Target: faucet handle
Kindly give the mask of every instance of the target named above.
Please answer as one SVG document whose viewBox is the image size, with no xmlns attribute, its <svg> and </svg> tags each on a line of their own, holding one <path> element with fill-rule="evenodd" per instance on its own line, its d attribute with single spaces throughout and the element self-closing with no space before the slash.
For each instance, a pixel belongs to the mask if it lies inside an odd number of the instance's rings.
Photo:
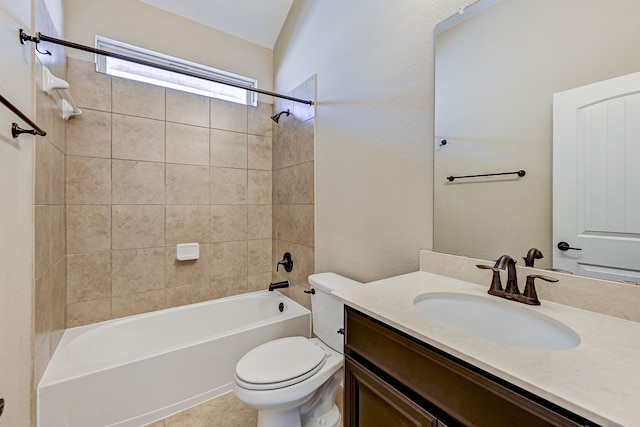
<svg viewBox="0 0 640 427">
<path fill-rule="evenodd" d="M 541 275 L 535 275 L 529 275 L 527 276 L 525 288 L 523 293 L 519 299 L 523 303 L 531 305 L 540 305 L 540 302 L 537 296 L 534 280 L 539 279 L 549 282 L 558 282 L 558 280 L 552 277 Z"/>
<path fill-rule="evenodd" d="M 487 265 L 477 264 L 476 267 L 481 269 L 485 269 L 492 270 L 492 281 L 488 293 L 492 295 L 498 296 L 502 296 L 506 293 L 502 287 L 500 275 L 500 269 L 498 268 Z"/>
<path fill-rule="evenodd" d="M 284 268 L 286 272 L 291 272 L 293 269 L 293 259 L 291 253 L 287 252 L 285 252 L 283 256 L 283 259 L 277 263 L 276 267 L 276 271 L 280 271 L 278 270 L 281 264 Z"/>
</svg>

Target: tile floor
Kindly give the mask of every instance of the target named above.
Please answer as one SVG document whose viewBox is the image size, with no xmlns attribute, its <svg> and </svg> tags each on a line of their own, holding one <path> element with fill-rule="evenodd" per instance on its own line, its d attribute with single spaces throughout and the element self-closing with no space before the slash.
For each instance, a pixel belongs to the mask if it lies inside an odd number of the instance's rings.
<svg viewBox="0 0 640 427">
<path fill-rule="evenodd" d="M 234 394 L 231 392 L 221 396 L 167 418 L 148 425 L 148 427 L 252 427 L 257 425 L 257 411 L 247 407 L 236 398 Z M 342 413 L 342 388 L 336 394 L 336 402 Z M 342 422 L 337 426 L 342 427 Z"/>
</svg>

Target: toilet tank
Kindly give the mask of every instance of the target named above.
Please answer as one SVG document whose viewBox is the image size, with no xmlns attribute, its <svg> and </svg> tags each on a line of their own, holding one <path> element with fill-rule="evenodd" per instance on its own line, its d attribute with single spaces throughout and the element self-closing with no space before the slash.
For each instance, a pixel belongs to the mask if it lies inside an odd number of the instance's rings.
<svg viewBox="0 0 640 427">
<path fill-rule="evenodd" d="M 312 315 L 313 323 L 313 331 L 316 336 L 326 344 L 338 352 L 343 353 L 343 335 L 337 332 L 344 328 L 344 305 L 338 300 L 329 294 L 333 291 L 359 285 L 362 283 L 333 273 L 320 273 L 318 274 L 310 275 L 308 279 L 310 285 L 315 291 L 311 298 Z"/>
</svg>

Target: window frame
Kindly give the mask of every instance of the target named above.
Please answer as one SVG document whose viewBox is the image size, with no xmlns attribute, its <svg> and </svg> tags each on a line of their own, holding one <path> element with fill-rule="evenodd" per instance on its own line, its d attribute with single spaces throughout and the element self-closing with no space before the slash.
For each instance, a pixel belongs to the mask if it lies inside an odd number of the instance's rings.
<svg viewBox="0 0 640 427">
<path fill-rule="evenodd" d="M 121 74 L 108 68 L 108 61 L 125 61 L 127 60 L 95 54 L 96 71 L 109 75 L 121 77 L 191 93 L 237 103 L 244 105 L 257 106 L 258 94 L 249 90 L 245 90 L 246 95 L 243 100 L 238 96 L 221 95 L 214 91 L 188 85 L 188 80 L 198 81 L 205 85 L 220 85 L 225 86 L 223 82 L 227 82 L 252 89 L 258 89 L 258 80 L 214 68 L 122 42 L 102 36 L 96 35 L 95 48 L 135 59 L 175 69 L 175 74 L 184 76 L 185 81 L 177 83 L 162 79 L 158 76 L 153 77 L 140 73 L 140 79 Z M 186 76 L 180 72 L 181 69 L 193 74 L 202 75 L 222 82 L 218 83 L 191 76 Z M 141 71 L 150 66 L 140 65 L 133 62 L 128 63 L 139 66 Z M 172 73 L 165 70 L 158 69 L 160 73 Z"/>
</svg>

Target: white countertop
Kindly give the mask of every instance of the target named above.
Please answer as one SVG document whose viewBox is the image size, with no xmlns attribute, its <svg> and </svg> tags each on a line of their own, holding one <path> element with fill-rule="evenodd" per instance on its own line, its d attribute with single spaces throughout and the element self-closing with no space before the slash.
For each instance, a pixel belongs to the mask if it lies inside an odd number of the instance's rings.
<svg viewBox="0 0 640 427">
<path fill-rule="evenodd" d="M 528 306 L 488 295 L 488 282 L 486 287 L 426 272 L 420 271 L 332 292 L 335 296 L 347 305 L 437 348 L 598 424 L 606 426 L 640 426 L 640 323 L 625 320 L 542 300 L 542 306 Z M 460 293 L 491 298 L 524 307 L 556 320 L 569 327 L 580 336 L 581 343 L 573 349 L 555 351 L 521 348 L 492 342 L 455 331 L 430 320 L 413 307 L 416 297 L 433 292 Z"/>
</svg>

